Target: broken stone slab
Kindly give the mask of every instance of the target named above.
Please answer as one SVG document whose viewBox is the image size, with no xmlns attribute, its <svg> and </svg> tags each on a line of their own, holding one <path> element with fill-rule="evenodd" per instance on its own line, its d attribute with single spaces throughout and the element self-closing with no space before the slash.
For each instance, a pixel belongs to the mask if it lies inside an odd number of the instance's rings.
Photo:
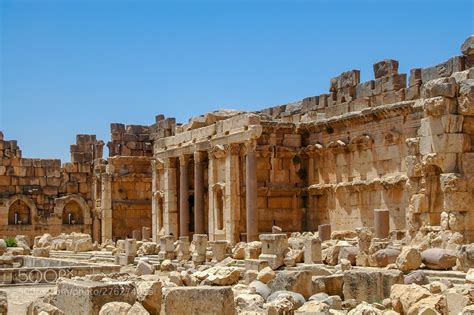
<svg viewBox="0 0 474 315">
<path fill-rule="evenodd" d="M 125 253 L 126 256 L 135 256 L 137 255 L 138 247 L 136 239 L 132 238 L 133 239 L 126 239 L 124 243 Z"/>
<path fill-rule="evenodd" d="M 396 74 L 398 74 L 398 68 L 399 64 L 398 61 L 390 59 L 386 59 L 376 63 L 373 65 L 374 75 L 376 79 L 381 78 L 385 76 Z"/>
<path fill-rule="evenodd" d="M 97 315 L 104 304 L 111 302 L 124 302 L 131 305 L 135 303 L 137 292 L 135 283 L 128 281 L 105 282 L 86 280 L 76 280 L 60 278 L 57 284 L 57 307 L 66 314 L 77 315 L 88 314 Z"/>
<path fill-rule="evenodd" d="M 228 242 L 225 240 L 217 240 L 213 242 L 212 247 L 212 254 L 213 254 L 212 258 L 212 262 L 219 262 L 223 260 L 226 257 L 227 249 Z"/>
<path fill-rule="evenodd" d="M 331 239 L 331 225 L 329 224 L 318 225 L 318 235 L 322 242 Z"/>
<path fill-rule="evenodd" d="M 307 239 L 304 244 L 304 263 L 307 264 L 311 264 L 315 263 L 318 264 L 322 262 L 322 258 L 321 241 L 319 238 L 312 237 L 312 238 Z"/>
<path fill-rule="evenodd" d="M 344 273 L 343 278 L 344 281 L 343 288 L 344 299 L 355 299 L 359 302 L 366 301 L 370 303 L 382 300 L 390 296 L 390 289 L 393 284 L 403 284 L 404 282 L 403 273 L 398 270 L 380 270 L 368 268 L 361 268 L 356 270 L 352 269 Z"/>
<path fill-rule="evenodd" d="M 297 308 L 301 307 L 306 301 L 304 297 L 300 294 L 296 292 L 292 291 L 282 290 L 281 291 L 277 291 L 272 293 L 267 299 L 267 303 L 271 303 L 272 302 L 280 299 L 285 298 L 292 302 L 296 309 Z"/>
<path fill-rule="evenodd" d="M 190 246 L 189 237 L 187 236 L 181 236 L 180 238 L 179 236 L 178 244 L 176 249 L 177 253 L 177 257 L 178 261 L 186 261 L 190 259 L 191 258 L 190 251 Z"/>
<path fill-rule="evenodd" d="M 220 287 L 200 286 L 198 287 L 178 287 L 170 288 L 164 297 L 164 310 L 165 314 L 234 314 L 235 310 L 234 295 L 231 287 Z"/>
<path fill-rule="evenodd" d="M 291 291 L 296 292 L 300 294 L 306 298 L 309 298 L 312 294 L 313 289 L 312 280 L 312 276 L 311 272 L 307 271 L 280 271 L 282 272 L 277 272 L 275 278 L 271 280 L 268 284 L 272 292 L 281 291 Z"/>
<path fill-rule="evenodd" d="M 207 239 L 207 235 L 205 234 L 195 234 L 194 233 L 193 238 L 194 249 L 192 253 L 192 261 L 196 264 L 201 264 L 205 262 L 206 260 Z"/>
<path fill-rule="evenodd" d="M 170 259 L 171 260 L 175 258 L 175 251 L 174 253 L 175 248 L 174 247 L 175 237 L 171 235 L 167 235 L 169 236 L 164 236 L 160 238 L 160 251 L 158 254 L 158 258 L 159 260 L 163 260 Z"/>
<path fill-rule="evenodd" d="M 262 253 L 259 257 L 259 259 L 268 261 L 270 267 L 275 270 L 284 264 L 285 252 L 288 248 L 288 242 L 286 234 L 261 234 L 259 237 L 262 244 Z"/>
<path fill-rule="evenodd" d="M 161 281 L 141 281 L 137 283 L 137 301 L 141 303 L 146 310 L 152 314 L 159 314 L 161 309 L 162 301 L 162 286 Z"/>
<path fill-rule="evenodd" d="M 470 244 L 466 245 L 462 245 L 459 249 L 458 256 L 457 254 L 458 260 L 457 266 L 458 264 L 458 269 L 467 272 L 470 268 L 474 268 L 474 244 Z"/>
<path fill-rule="evenodd" d="M 449 269 L 455 266 L 457 258 L 454 252 L 440 248 L 430 248 L 425 250 L 421 254 L 423 263 L 427 268 L 431 269 L 444 270 Z"/>
<path fill-rule="evenodd" d="M 456 81 L 453 77 L 446 77 L 442 78 L 436 79 L 426 82 L 422 87 L 422 97 L 426 98 L 430 98 L 434 97 L 441 96 L 452 98 L 456 96 L 458 88 Z"/>
<path fill-rule="evenodd" d="M 104 304 L 101 308 L 98 315 L 107 315 L 124 314 L 128 314 L 128 313 L 132 306 L 128 303 L 122 302 L 111 302 Z"/>
<path fill-rule="evenodd" d="M 396 263 L 398 269 L 405 273 L 419 268 L 422 262 L 422 259 L 421 254 L 417 248 L 413 247 L 406 246 L 402 250 L 400 254 L 397 258 Z"/>
</svg>

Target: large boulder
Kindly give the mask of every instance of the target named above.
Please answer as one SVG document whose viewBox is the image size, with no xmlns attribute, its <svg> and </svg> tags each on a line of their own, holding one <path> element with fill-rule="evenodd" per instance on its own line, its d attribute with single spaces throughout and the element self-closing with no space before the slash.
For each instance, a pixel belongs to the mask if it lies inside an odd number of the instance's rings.
<svg viewBox="0 0 474 315">
<path fill-rule="evenodd" d="M 303 315 L 322 314 L 329 314 L 329 309 L 330 309 L 329 305 L 326 304 L 321 302 L 315 301 L 310 301 L 308 302 L 307 302 L 302 306 L 297 309 L 294 314 L 297 315 Z"/>
<path fill-rule="evenodd" d="M 359 269 L 353 269 L 345 272 L 343 277 L 344 281 L 343 288 L 344 300 L 355 299 L 359 302 L 365 301 L 371 303 L 382 300 L 390 296 L 390 288 L 395 284 L 403 284 L 404 281 L 402 272 L 398 270 L 382 270 L 367 268 L 363 268 Z"/>
<path fill-rule="evenodd" d="M 384 248 L 386 249 L 381 249 L 377 251 L 373 254 L 369 256 L 369 260 L 370 266 L 375 267 L 385 267 L 388 265 L 396 262 L 397 258 L 400 254 L 400 250 L 392 248 Z"/>
<path fill-rule="evenodd" d="M 415 270 L 417 271 L 410 272 L 404 279 L 404 284 L 411 284 L 424 285 L 429 283 L 429 279 L 428 278 L 422 270 Z"/>
<path fill-rule="evenodd" d="M 393 309 L 398 312 L 402 314 L 408 312 L 411 306 L 420 300 L 425 298 L 431 296 L 431 292 L 427 289 L 421 286 L 414 284 L 407 285 L 403 284 L 394 284 L 391 289 L 390 297 L 392 304 Z"/>
<path fill-rule="evenodd" d="M 342 263 L 340 262 L 344 259 L 350 261 L 351 265 L 356 265 L 356 258 L 359 253 L 359 248 L 354 246 L 344 246 L 339 250 L 338 259 L 338 263 Z"/>
<path fill-rule="evenodd" d="M 214 270 L 216 271 L 212 273 L 205 279 L 215 285 L 219 285 L 223 286 L 230 285 L 237 283 L 240 277 L 240 270 L 236 268 L 230 267 L 221 267 Z"/>
<path fill-rule="evenodd" d="M 396 264 L 399 270 L 400 270 L 405 273 L 419 268 L 422 262 L 421 253 L 414 247 L 404 247 L 401 252 L 399 256 L 397 257 Z"/>
<path fill-rule="evenodd" d="M 253 292 L 260 295 L 261 296 L 266 300 L 271 293 L 271 289 L 264 283 L 260 281 L 256 280 L 254 281 L 252 281 L 249 285 L 249 289 Z"/>
<path fill-rule="evenodd" d="M 61 310 L 55 306 L 42 300 L 43 299 L 37 299 L 29 304 L 26 311 L 26 314 L 31 315 L 47 314 L 50 315 L 65 315 L 65 313 Z M 0 311 L 0 314 L 8 314 L 6 313 L 1 313 Z"/>
<path fill-rule="evenodd" d="M 162 301 L 162 285 L 160 281 L 142 281 L 137 283 L 137 301 L 141 303 L 146 310 L 152 314 L 159 314 L 161 309 Z"/>
<path fill-rule="evenodd" d="M 470 268 L 474 268 L 474 244 L 470 244 L 461 246 L 457 256 L 458 256 L 458 265 L 459 265 L 458 269 L 467 272 Z"/>
<path fill-rule="evenodd" d="M 301 307 L 306 301 L 304 297 L 300 294 L 295 292 L 282 290 L 283 291 L 277 291 L 273 293 L 267 298 L 267 302 L 272 302 L 280 299 L 285 298 L 292 302 L 296 309 L 297 308 Z"/>
<path fill-rule="evenodd" d="M 312 294 L 313 289 L 312 280 L 312 276 L 311 272 L 307 271 L 282 271 L 276 273 L 276 277 L 271 281 L 267 284 L 273 292 L 280 291 L 292 291 L 298 293 L 302 295 L 306 298 L 309 298 Z"/>
<path fill-rule="evenodd" d="M 313 293 L 325 292 L 330 295 L 334 295 L 343 296 L 343 286 L 344 282 L 343 278 L 343 274 L 333 274 L 335 275 L 322 276 L 318 276 L 312 277 L 313 289 Z"/>
<path fill-rule="evenodd" d="M 443 270 L 449 269 L 455 266 L 457 258 L 455 254 L 451 251 L 446 250 L 441 248 L 430 248 L 425 250 L 421 253 L 422 259 L 423 264 L 428 268 L 432 269 Z"/>
<path fill-rule="evenodd" d="M 47 234 L 43 234 L 38 240 L 37 243 L 37 247 L 42 247 L 51 246 L 52 238 L 52 236 L 50 234 L 46 233 Z"/>
<path fill-rule="evenodd" d="M 257 279 L 258 280 L 264 283 L 267 283 L 274 279 L 276 275 L 274 271 L 270 267 L 266 267 L 264 268 L 258 272 Z"/>
<path fill-rule="evenodd" d="M 234 299 L 235 306 L 238 313 L 240 313 L 244 311 L 252 311 L 254 312 L 259 311 L 263 311 L 263 305 L 265 301 L 260 295 L 256 294 L 248 294 L 244 293 L 236 296 Z"/>
<path fill-rule="evenodd" d="M 93 245 L 92 240 L 89 236 L 89 238 L 82 238 L 75 241 L 74 248 L 74 252 L 76 253 L 80 252 L 84 252 L 93 250 Z"/>
<path fill-rule="evenodd" d="M 197 287 L 179 287 L 169 288 L 164 297 L 164 310 L 165 314 L 187 314 L 191 315 L 204 314 L 234 314 L 235 310 L 234 297 L 231 287 L 220 287 L 201 286 Z"/>
<path fill-rule="evenodd" d="M 149 313 L 140 303 L 137 302 L 133 304 L 133 305 L 129 310 L 127 314 L 128 315 L 150 315 L 150 311 Z"/>
<path fill-rule="evenodd" d="M 406 313 L 407 315 L 430 314 L 438 314 L 449 315 L 445 295 L 433 295 L 425 298 L 421 299 L 412 305 Z"/>
<path fill-rule="evenodd" d="M 155 270 L 153 266 L 144 260 L 140 259 L 137 265 L 135 272 L 135 274 L 139 276 L 143 275 L 147 275 L 154 274 Z"/>
<path fill-rule="evenodd" d="M 110 302 L 105 304 L 104 304 L 100 310 L 99 315 L 126 315 L 131 308 L 132 307 L 130 304 L 123 302 Z"/>
<path fill-rule="evenodd" d="M 374 306 L 366 302 L 363 302 L 359 304 L 353 309 L 346 314 L 351 315 L 382 315 L 383 313 L 384 312 L 378 309 Z"/>
</svg>

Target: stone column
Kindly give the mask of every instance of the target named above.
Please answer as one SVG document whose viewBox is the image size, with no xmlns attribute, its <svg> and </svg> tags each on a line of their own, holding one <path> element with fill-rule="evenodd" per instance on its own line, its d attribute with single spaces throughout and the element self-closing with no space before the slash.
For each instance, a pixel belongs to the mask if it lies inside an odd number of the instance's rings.
<svg viewBox="0 0 474 315">
<path fill-rule="evenodd" d="M 189 184 L 188 174 L 189 156 L 184 155 L 179 157 L 180 167 L 180 181 L 179 186 L 180 204 L 179 211 L 180 215 L 179 234 L 181 236 L 189 236 Z"/>
<path fill-rule="evenodd" d="M 278 268 L 284 264 L 285 252 L 288 247 L 288 242 L 286 234 L 262 234 L 259 236 L 262 243 L 262 254 L 258 257 L 260 259 L 268 261 L 269 266 L 274 270 Z"/>
<path fill-rule="evenodd" d="M 305 240 L 304 259 L 305 264 L 311 264 L 316 263 L 321 264 L 322 260 L 321 239 L 314 237 L 312 238 Z"/>
<path fill-rule="evenodd" d="M 161 260 L 170 259 L 170 260 L 175 258 L 174 247 L 175 237 L 170 235 L 166 236 L 164 236 L 160 238 L 160 251 L 158 254 L 158 259 Z"/>
<path fill-rule="evenodd" d="M 189 237 L 187 236 L 182 236 L 180 237 L 179 238 L 178 243 L 176 251 L 177 251 L 177 259 L 180 261 L 185 261 L 189 260 L 191 256 L 190 255 L 189 249 L 190 247 Z"/>
<path fill-rule="evenodd" d="M 240 240 L 240 232 L 239 228 L 240 220 L 240 182 L 239 178 L 240 154 L 240 144 L 230 144 L 225 146 L 226 151 L 225 166 L 225 185 L 223 193 L 224 194 L 223 213 L 223 228 L 225 231 L 225 239 L 229 241 L 232 244 L 237 244 Z"/>
<path fill-rule="evenodd" d="M 164 215 L 163 215 L 165 230 L 166 235 L 172 234 L 176 236 L 178 235 L 177 208 L 177 179 L 176 158 L 169 158 L 165 160 L 164 177 L 164 186 L 163 190 L 164 196 Z"/>
<path fill-rule="evenodd" d="M 375 209 L 374 212 L 374 219 L 375 237 L 378 238 L 388 238 L 389 236 L 390 229 L 389 220 L 389 210 L 379 209 Z"/>
<path fill-rule="evenodd" d="M 193 238 L 194 248 L 192 255 L 192 261 L 196 264 L 201 264 L 205 263 L 206 259 L 207 239 L 207 235 L 203 234 L 194 234 Z"/>
<path fill-rule="evenodd" d="M 251 141 L 246 144 L 247 153 L 246 151 L 246 224 L 247 242 L 256 241 L 258 240 L 258 220 L 257 197 L 257 191 L 256 152 L 255 153 L 256 145 L 256 141 Z"/>
<path fill-rule="evenodd" d="M 152 160 L 151 162 L 152 172 L 152 238 L 153 242 L 157 242 L 158 226 L 158 215 L 157 217 L 158 205 L 157 199 L 155 196 L 156 191 L 157 193 L 158 185 L 158 171 L 156 165 L 157 164 L 156 160 Z"/>
<path fill-rule="evenodd" d="M 199 234 L 204 234 L 205 232 L 204 224 L 205 220 L 204 204 L 204 172 L 203 174 L 204 164 L 205 152 L 196 152 L 194 155 L 194 201 L 195 205 L 194 212 L 194 223 L 195 229 L 194 233 Z"/>
<path fill-rule="evenodd" d="M 212 251 L 213 255 L 212 262 L 219 262 L 223 260 L 226 256 L 226 253 L 228 242 L 224 240 L 216 240 L 215 242 L 214 240 L 212 247 Z"/>
<path fill-rule="evenodd" d="M 111 174 L 102 174 L 102 180 L 101 203 L 101 242 L 104 243 L 108 239 L 112 240 L 112 211 L 111 188 Z"/>
<path fill-rule="evenodd" d="M 321 240 L 322 241 L 330 240 L 331 238 L 331 225 L 329 224 L 318 225 L 318 231 L 319 237 Z"/>
</svg>

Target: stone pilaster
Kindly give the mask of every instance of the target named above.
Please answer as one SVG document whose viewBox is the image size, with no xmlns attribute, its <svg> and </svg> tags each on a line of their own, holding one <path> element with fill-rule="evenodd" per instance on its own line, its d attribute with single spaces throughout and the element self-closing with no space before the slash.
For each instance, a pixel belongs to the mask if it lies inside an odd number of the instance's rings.
<svg viewBox="0 0 474 315">
<path fill-rule="evenodd" d="M 258 240 L 258 219 L 257 196 L 257 182 L 256 163 L 257 165 L 256 156 L 256 141 L 250 141 L 246 143 L 246 224 L 247 242 L 256 241 Z"/>
<path fill-rule="evenodd" d="M 152 241 L 157 242 L 158 227 L 157 212 L 158 203 L 155 195 L 157 191 L 158 183 L 158 176 L 157 163 L 156 159 L 151 161 L 152 173 Z"/>
<path fill-rule="evenodd" d="M 101 238 L 102 244 L 108 239 L 112 240 L 112 203 L 111 180 L 111 174 L 102 174 L 101 195 Z"/>
</svg>

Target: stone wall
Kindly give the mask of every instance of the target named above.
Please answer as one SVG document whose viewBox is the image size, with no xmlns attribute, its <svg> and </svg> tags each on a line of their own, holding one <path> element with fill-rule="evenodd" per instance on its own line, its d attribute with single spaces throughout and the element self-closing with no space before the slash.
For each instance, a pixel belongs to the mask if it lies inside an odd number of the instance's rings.
<svg viewBox="0 0 474 315">
<path fill-rule="evenodd" d="M 4 141 L 2 132 L 0 135 L 0 236 L 14 236 L 18 234 L 24 234 L 31 238 L 44 233 L 59 234 L 63 232 L 69 233 L 74 231 L 79 232 L 91 233 L 92 222 L 90 209 L 92 205 L 91 186 L 91 165 L 92 159 L 101 153 L 101 143 L 97 142 L 94 135 L 77 135 L 76 144 L 71 146 L 71 163 L 66 163 L 62 165 L 60 160 L 22 158 L 20 150 L 14 141 Z"/>
<path fill-rule="evenodd" d="M 435 226 L 461 232 L 472 242 L 474 226 L 472 217 L 474 213 L 469 207 L 473 195 L 472 160 L 474 139 L 472 122 L 474 65 L 471 36 L 461 54 L 432 67 L 412 69 L 409 75 L 398 73 L 398 60 L 384 60 L 374 64 L 374 79 L 361 83 L 359 70 L 350 70 L 330 80 L 329 93 L 306 98 L 298 102 L 272 107 L 253 114 L 225 111 L 211 113 L 190 119 L 189 123 L 175 127 L 175 134 L 154 142 L 154 156 L 159 166 L 155 173 L 153 191 L 164 199 L 160 207 L 154 207 L 155 217 L 163 217 L 159 233 L 193 233 L 188 203 L 181 203 L 201 185 L 206 192 L 202 198 L 207 209 L 205 226 L 211 240 L 225 238 L 235 243 L 244 237 L 252 226 L 257 226 L 258 233 L 270 231 L 273 224 L 279 225 L 286 232 L 317 229 L 318 225 L 330 223 L 335 230 L 348 229 L 364 226 L 374 227 L 374 209 L 389 209 L 391 231 L 406 230 L 413 232 L 424 226 Z M 206 156 L 207 181 L 203 181 L 191 173 L 184 179 L 181 172 L 193 169 L 195 152 Z M 254 178 L 256 195 L 247 191 Z M 188 187 L 182 188 L 180 183 L 184 180 Z"/>
<path fill-rule="evenodd" d="M 259 233 L 271 231 L 273 225 L 279 225 L 286 232 L 316 230 L 320 224 L 331 224 L 333 230 L 352 229 L 363 226 L 374 227 L 374 209 L 389 210 L 391 231 L 407 230 L 410 235 L 421 228 L 431 226 L 461 232 L 469 243 L 474 240 L 474 211 L 471 206 L 474 190 L 474 37 L 470 37 L 462 46 L 462 54 L 432 67 L 411 69 L 409 75 L 398 72 L 398 60 L 383 60 L 373 65 L 374 79 L 361 83 L 359 70 L 347 71 L 329 80 L 328 93 L 250 113 L 233 110 L 220 110 L 192 118 L 185 124 L 176 123 L 175 119 L 157 115 L 152 126 L 112 124 L 108 160 L 102 160 L 103 142 L 92 135 L 77 135 L 76 144 L 71 146 L 71 163 L 61 164 L 59 160 L 23 159 L 15 141 L 4 141 L 0 134 L 0 234 L 37 234 L 81 229 L 92 234 L 96 240 L 124 238 L 145 227 L 151 227 L 154 240 L 164 235 L 189 236 L 195 233 L 207 233 L 211 241 L 225 239 L 235 243 L 241 240 L 257 240 Z M 82 218 L 70 225 L 70 215 Z M 16 212 L 21 220 L 12 217 Z"/>
</svg>

